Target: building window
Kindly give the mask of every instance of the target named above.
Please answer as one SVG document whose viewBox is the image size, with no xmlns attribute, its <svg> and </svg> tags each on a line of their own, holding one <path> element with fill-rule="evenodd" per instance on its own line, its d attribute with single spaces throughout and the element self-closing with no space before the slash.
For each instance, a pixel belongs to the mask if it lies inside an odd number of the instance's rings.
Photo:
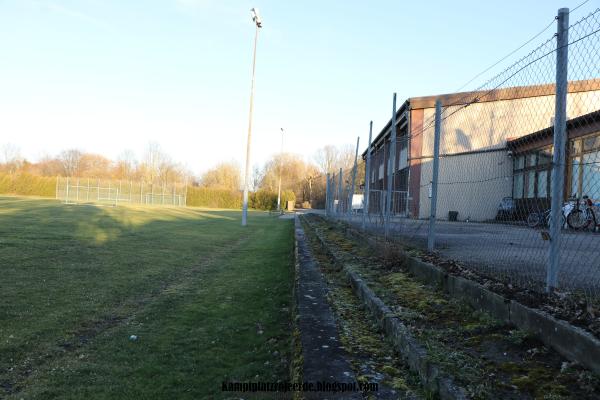
<svg viewBox="0 0 600 400">
<path fill-rule="evenodd" d="M 406 141 L 402 141 L 400 145 L 400 149 L 399 160 L 398 170 L 401 170 L 407 167 L 408 167 L 408 148 L 407 143 Z"/>
<path fill-rule="evenodd" d="M 569 148 L 569 161 L 570 195 L 580 198 L 585 195 L 596 201 L 600 199 L 600 134 L 599 133 L 571 141 Z"/>
<path fill-rule="evenodd" d="M 518 173 L 514 175 L 513 182 L 513 198 L 518 199 L 522 198 L 523 196 L 523 175 L 522 173 Z"/>
<path fill-rule="evenodd" d="M 579 157 L 571 159 L 571 169 L 570 174 L 571 180 L 570 191 L 569 196 L 576 196 L 574 197 L 580 196 L 581 191 L 580 188 L 580 184 L 579 177 L 581 176 L 580 171 L 580 165 Z"/>
<path fill-rule="evenodd" d="M 535 198 L 535 192 L 536 172 L 535 170 L 532 170 L 528 171 L 527 176 L 526 190 L 525 192 L 526 198 Z"/>
<path fill-rule="evenodd" d="M 582 157 L 582 191 L 585 190 L 582 194 L 588 196 L 593 199 L 600 199 L 600 151 L 596 151 L 584 154 Z"/>
<path fill-rule="evenodd" d="M 517 199 L 524 198 L 532 199 L 535 198 L 549 198 L 549 185 L 548 178 L 550 174 L 552 155 L 552 146 L 539 149 L 515 156 L 513 164 L 513 198 Z"/>
<path fill-rule="evenodd" d="M 521 155 L 515 158 L 515 164 L 514 169 L 517 170 L 522 170 L 524 167 L 525 156 Z"/>
<path fill-rule="evenodd" d="M 544 170 L 542 170 L 538 172 L 537 179 L 537 185 L 538 197 L 543 198 L 550 197 L 548 193 L 548 175 L 549 177 L 548 171 Z"/>
</svg>

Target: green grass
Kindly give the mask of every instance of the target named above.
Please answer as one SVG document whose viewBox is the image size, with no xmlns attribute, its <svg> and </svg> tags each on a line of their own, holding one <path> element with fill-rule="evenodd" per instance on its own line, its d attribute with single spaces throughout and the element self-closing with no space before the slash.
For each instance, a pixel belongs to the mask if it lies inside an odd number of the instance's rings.
<svg viewBox="0 0 600 400">
<path fill-rule="evenodd" d="M 240 227 L 240 211 L 216 211 L 176 208 L 69 206 L 53 201 L 0 196 L 0 398 L 124 398 L 219 398 L 222 380 L 284 380 L 289 378 L 290 333 L 293 274 L 293 223 L 251 212 L 249 227 Z M 129 340 L 129 335 L 138 335 L 138 341 Z"/>
</svg>

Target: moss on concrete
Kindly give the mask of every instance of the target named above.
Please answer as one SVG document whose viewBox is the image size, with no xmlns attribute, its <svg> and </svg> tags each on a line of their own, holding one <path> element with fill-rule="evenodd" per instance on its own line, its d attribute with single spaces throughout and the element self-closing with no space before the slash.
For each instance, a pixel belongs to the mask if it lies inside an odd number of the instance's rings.
<svg viewBox="0 0 600 400">
<path fill-rule="evenodd" d="M 375 250 L 366 245 L 367 241 L 353 239 L 346 236 L 344 227 L 339 224 L 332 225 L 321 219 L 315 219 L 310 223 L 327 243 L 328 249 L 346 267 L 359 274 L 375 292 L 411 330 L 412 334 L 426 345 L 430 358 L 464 385 L 472 398 L 503 398 L 594 398 L 600 391 L 600 382 L 598 377 L 580 368 L 564 369 L 565 360 L 526 333 L 510 327 L 494 319 L 487 313 L 475 312 L 465 303 L 450 298 L 439 290 L 421 284 L 401 268 L 402 257 L 397 257 L 398 265 L 391 265 L 380 248 Z"/>
</svg>

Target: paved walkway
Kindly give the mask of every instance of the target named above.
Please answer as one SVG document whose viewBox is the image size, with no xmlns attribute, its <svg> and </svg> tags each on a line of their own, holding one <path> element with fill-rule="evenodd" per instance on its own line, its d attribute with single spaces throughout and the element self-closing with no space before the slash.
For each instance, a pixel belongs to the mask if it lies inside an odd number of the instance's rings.
<svg viewBox="0 0 600 400">
<path fill-rule="evenodd" d="M 327 300 L 328 288 L 306 242 L 304 232 L 297 217 L 295 223 L 295 232 L 298 249 L 299 275 L 298 285 L 296 293 L 298 306 L 300 336 L 304 361 L 303 370 L 303 381 L 308 382 L 336 382 L 351 383 L 355 382 L 355 376 L 346 357 L 346 352 L 341 346 L 334 315 Z M 307 399 L 362 399 L 362 395 L 358 393 L 321 393 L 303 393 Z"/>
<path fill-rule="evenodd" d="M 459 261 L 469 266 L 501 278 L 506 277 L 526 285 L 537 284 L 541 289 L 545 284 L 549 241 L 544 241 L 539 229 L 534 229 L 523 226 L 493 223 L 436 221 L 436 251 L 445 257 Z M 559 287 L 566 289 L 584 289 L 588 293 L 600 294 L 600 233 L 578 232 L 565 229 L 561 235 L 561 251 L 559 277 Z M 392 236 L 417 246 L 426 248 L 429 221 L 401 218 L 394 218 L 391 226 Z M 383 235 L 383 227 L 380 220 L 373 215 L 366 223 L 366 229 Z M 345 215 L 343 219 L 360 228 L 362 224 L 362 215 L 353 215 L 350 219 Z"/>
</svg>

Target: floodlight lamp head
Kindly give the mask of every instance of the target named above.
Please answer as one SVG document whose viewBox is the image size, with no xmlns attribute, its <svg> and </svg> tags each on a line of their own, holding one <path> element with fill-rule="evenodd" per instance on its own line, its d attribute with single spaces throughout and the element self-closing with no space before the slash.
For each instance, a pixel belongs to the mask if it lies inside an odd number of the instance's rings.
<svg viewBox="0 0 600 400">
<path fill-rule="evenodd" d="M 258 8 L 253 8 L 249 11 L 251 11 L 251 14 L 253 22 L 255 23 L 258 28 L 261 28 L 262 26 L 262 20 L 259 14 Z"/>
</svg>

